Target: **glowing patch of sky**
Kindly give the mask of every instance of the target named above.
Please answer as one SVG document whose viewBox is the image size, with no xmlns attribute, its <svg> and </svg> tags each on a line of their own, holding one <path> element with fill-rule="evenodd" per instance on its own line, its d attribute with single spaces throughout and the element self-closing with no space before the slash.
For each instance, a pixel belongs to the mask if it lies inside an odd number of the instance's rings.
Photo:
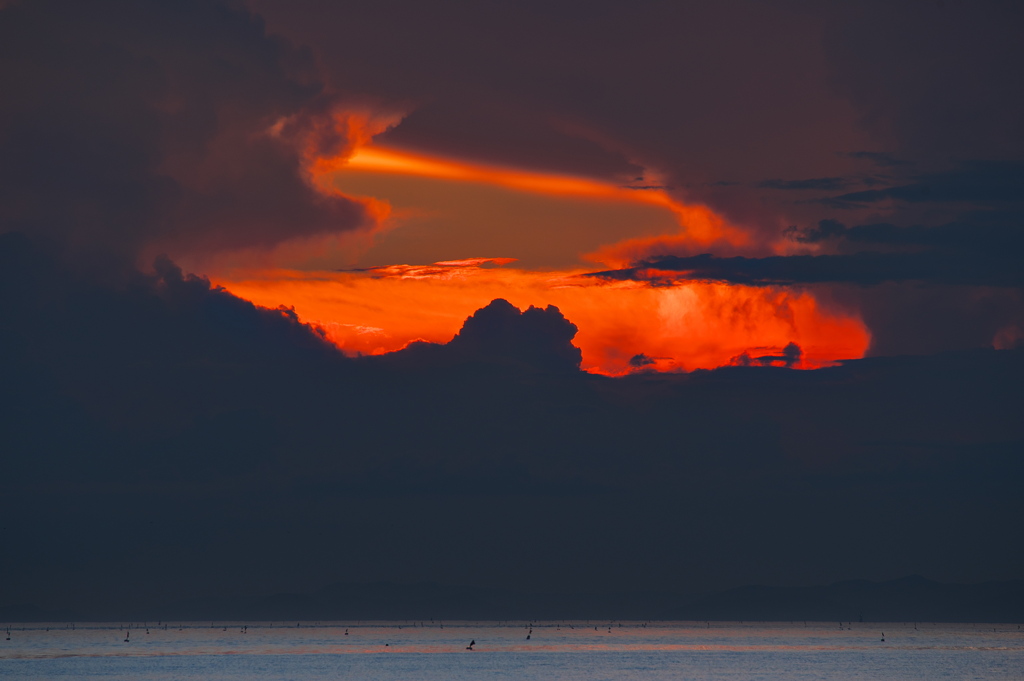
<svg viewBox="0 0 1024 681">
<path fill-rule="evenodd" d="M 583 368 L 612 375 L 629 371 L 629 359 L 640 352 L 657 360 L 654 369 L 667 370 L 710 368 L 723 365 L 745 351 L 755 355 L 777 354 L 791 341 L 804 349 L 803 368 L 821 367 L 839 359 L 863 356 L 871 337 L 858 316 L 847 311 L 826 309 L 809 293 L 777 289 L 696 282 L 669 288 L 656 288 L 635 284 L 605 284 L 575 277 L 579 272 L 525 271 L 509 267 L 487 268 L 475 264 L 426 267 L 390 267 L 368 272 L 314 273 L 271 271 L 214 280 L 237 295 L 269 307 L 292 305 L 302 320 L 322 326 L 337 345 L 350 353 L 378 354 L 399 349 L 416 339 L 447 343 L 471 312 L 502 296 L 518 307 L 556 305 L 580 330 L 574 342 L 583 351 Z"/>
</svg>

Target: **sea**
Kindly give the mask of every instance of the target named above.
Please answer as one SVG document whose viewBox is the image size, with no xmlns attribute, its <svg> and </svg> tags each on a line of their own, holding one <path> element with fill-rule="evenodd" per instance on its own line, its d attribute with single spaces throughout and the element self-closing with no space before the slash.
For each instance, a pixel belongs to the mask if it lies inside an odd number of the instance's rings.
<svg viewBox="0 0 1024 681">
<path fill-rule="evenodd" d="M 373 679 L 403 681 L 517 680 L 587 681 L 642 680 L 931 681 L 945 679 L 1024 680 L 1024 633 L 1019 624 L 852 623 L 628 622 L 587 621 L 559 622 L 163 622 L 11 624 L 0 633 L 0 679 L 86 679 L 158 681 L 203 679 L 296 681 Z"/>
</svg>

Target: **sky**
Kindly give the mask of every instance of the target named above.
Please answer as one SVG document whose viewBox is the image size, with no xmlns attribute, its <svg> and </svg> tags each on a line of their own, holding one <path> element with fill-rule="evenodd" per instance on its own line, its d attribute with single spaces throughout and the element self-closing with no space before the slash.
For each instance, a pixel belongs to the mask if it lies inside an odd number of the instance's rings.
<svg viewBox="0 0 1024 681">
<path fill-rule="evenodd" d="M 920 574 L 948 582 L 1024 578 L 1024 553 L 1012 538 L 1023 520 L 1024 390 L 1024 130 L 1022 7 L 1008 2 L 575 2 L 329 2 L 325 0 L 8 0 L 0 3 L 0 332 L 3 343 L 0 604 L 101 607 L 202 597 L 314 590 L 332 582 L 421 581 L 546 591 L 664 590 L 691 595 L 746 584 L 813 584 Z"/>
</svg>

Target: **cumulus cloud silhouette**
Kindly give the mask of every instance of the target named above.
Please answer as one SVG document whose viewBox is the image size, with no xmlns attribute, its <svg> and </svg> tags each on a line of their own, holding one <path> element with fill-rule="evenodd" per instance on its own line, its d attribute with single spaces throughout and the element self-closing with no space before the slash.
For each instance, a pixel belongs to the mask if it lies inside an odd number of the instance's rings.
<svg viewBox="0 0 1024 681">
<path fill-rule="evenodd" d="M 447 368 L 486 364 L 496 368 L 556 374 L 578 373 L 582 358 L 581 350 L 571 343 L 579 328 L 563 316 L 557 307 L 550 305 L 543 309 L 533 306 L 523 311 L 503 299 L 496 299 L 484 307 L 479 309 L 466 319 L 460 331 L 446 344 L 416 341 L 399 351 L 379 356 L 363 357 L 364 362 L 378 363 L 402 369 Z"/>
<path fill-rule="evenodd" d="M 447 366 L 469 363 L 485 363 L 519 369 L 526 369 L 557 373 L 578 372 L 582 359 L 582 351 L 571 343 L 578 328 L 563 316 L 557 307 L 550 305 L 543 309 L 533 306 L 523 311 L 503 299 L 496 299 L 484 307 L 479 309 L 466 319 L 459 332 L 446 345 L 420 341 L 412 343 L 403 350 L 378 357 L 367 357 L 368 361 L 409 368 Z"/>
<path fill-rule="evenodd" d="M 571 343 L 578 329 L 560 313 L 557 307 L 550 305 L 543 309 L 532 306 L 523 312 L 504 299 L 496 299 L 489 304 L 478 310 L 466 320 L 461 330 L 447 345 L 451 350 L 461 356 L 509 360 L 540 368 L 556 371 L 578 370 L 582 359 L 581 351 Z"/>
</svg>

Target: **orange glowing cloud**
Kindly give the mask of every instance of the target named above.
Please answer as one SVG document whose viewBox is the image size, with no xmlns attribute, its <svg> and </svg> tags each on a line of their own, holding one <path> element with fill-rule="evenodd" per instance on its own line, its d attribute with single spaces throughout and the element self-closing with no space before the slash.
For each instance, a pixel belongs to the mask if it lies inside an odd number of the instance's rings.
<svg viewBox="0 0 1024 681">
<path fill-rule="evenodd" d="M 617 376 L 633 369 L 629 359 L 642 353 L 655 370 L 687 370 L 724 366 L 740 355 L 777 355 L 791 342 L 804 350 L 798 368 L 817 368 L 842 359 L 863 357 L 871 337 L 856 313 L 824 307 L 811 292 L 690 281 L 673 287 L 652 287 L 632 282 L 606 283 L 579 276 L 582 272 L 534 272 L 505 267 L 482 267 L 502 263 L 495 258 L 468 261 L 440 263 L 425 267 L 396 266 L 361 272 L 316 272 L 277 271 L 242 273 L 214 280 L 235 294 L 267 307 L 292 306 L 302 320 L 324 327 L 330 339 L 348 353 L 377 354 L 397 350 L 416 339 L 445 343 L 458 331 L 466 317 L 495 298 L 505 298 L 518 307 L 554 304 L 580 329 L 574 343 L 582 349 L 584 370 Z"/>
<path fill-rule="evenodd" d="M 467 317 L 496 298 L 504 298 L 518 307 L 555 305 L 580 329 L 574 342 L 582 350 L 584 370 L 618 376 L 633 370 L 688 370 L 723 366 L 744 357 L 778 357 L 791 342 L 802 349 L 796 368 L 813 368 L 864 355 L 871 337 L 857 314 L 823 305 L 812 292 L 776 287 L 756 287 L 704 282 L 676 282 L 671 286 L 653 286 L 640 282 L 612 282 L 583 276 L 583 268 L 528 270 L 512 267 L 513 258 L 463 258 L 424 265 L 393 265 L 346 271 L 328 271 L 324 263 L 307 272 L 264 267 L 234 269 L 224 262 L 212 280 L 235 294 L 266 307 L 292 306 L 302 320 L 320 326 L 334 343 L 350 354 L 379 354 L 401 349 L 414 339 L 443 343 L 451 340 Z M 376 197 L 376 188 L 400 191 L 410 181 L 434 183 L 426 193 L 432 197 L 445 191 L 437 183 L 478 188 L 468 194 L 449 194 L 483 206 L 482 225 L 498 208 L 490 200 L 524 201 L 492 192 L 551 197 L 569 201 L 569 210 L 583 215 L 584 207 L 605 206 L 606 213 L 627 204 L 636 216 L 653 209 L 664 219 L 666 210 L 682 230 L 678 233 L 625 239 L 585 257 L 618 268 L 649 255 L 713 250 L 735 250 L 749 244 L 748 234 L 704 205 L 684 203 L 661 186 L 629 187 L 605 181 L 428 156 L 371 145 L 372 138 L 399 119 L 350 113 L 303 127 L 306 168 L 311 183 L 326 193 L 339 192 L 342 180 L 377 178 L 363 185 Z M 389 220 L 390 204 L 368 195 L 362 200 L 381 226 Z M 436 242 L 438 234 L 419 231 L 421 242 L 426 234 Z M 273 134 L 288 134 L 286 121 Z M 554 233 L 541 246 L 552 247 Z M 514 222 L 506 228 L 521 232 Z M 416 210 L 415 202 L 402 210 Z"/>
<path fill-rule="evenodd" d="M 403 113 L 356 107 L 281 119 L 267 133 L 295 145 L 302 153 L 304 173 L 312 186 L 327 196 L 341 195 L 363 205 L 368 221 L 362 228 L 345 235 L 329 235 L 282 244 L 269 260 L 304 267 L 325 265 L 322 253 L 330 252 L 334 262 L 355 263 L 365 256 L 378 262 L 405 262 L 422 255 L 411 253 L 425 243 L 434 260 L 445 255 L 436 250 L 441 243 L 457 251 L 459 239 L 471 238 L 477 249 L 511 252 L 532 267 L 560 267 L 579 262 L 582 252 L 593 251 L 586 259 L 619 268 L 640 256 L 665 253 L 734 252 L 750 245 L 749 232 L 731 223 L 706 205 L 687 202 L 660 184 L 623 185 L 599 179 L 467 161 L 384 147 L 373 143 L 374 137 L 400 123 Z M 391 178 L 415 178 L 465 187 L 456 203 L 451 203 L 452 189 L 436 185 L 416 189 Z M 499 203 L 504 222 L 484 221 L 485 229 L 478 229 L 480 217 L 471 213 L 487 202 Z M 529 195 L 563 201 L 561 205 L 550 205 L 543 217 L 537 218 L 538 202 L 525 199 Z M 404 246 L 401 239 L 387 237 L 386 246 L 379 247 L 379 237 L 397 226 L 412 240 Z M 561 241 L 581 231 L 584 239 L 576 250 Z M 486 193 L 483 188 L 518 193 L 520 199 Z M 524 225 L 528 234 L 509 251 L 509 240 L 521 232 Z M 619 241 L 616 246 L 596 248 L 607 241 Z M 469 206 L 467 214 L 459 215 L 459 204 Z M 593 239 L 601 231 L 611 239 Z M 560 223 L 553 228 L 543 223 L 551 221 Z M 439 204 L 442 193 L 450 200 Z M 595 218 L 594 213 L 603 209 L 606 213 Z"/>
<path fill-rule="evenodd" d="M 460 182 L 485 184 L 529 193 L 656 206 L 671 213 L 684 231 L 672 237 L 678 243 L 707 248 L 715 244 L 726 244 L 734 248 L 748 243 L 749 238 L 744 230 L 730 223 L 705 205 L 684 203 L 671 195 L 667 189 L 657 186 L 637 187 L 588 178 L 497 166 L 423 155 L 371 145 L 362 145 L 336 157 L 319 157 L 309 167 L 320 186 L 327 184 L 333 175 L 349 172 L 406 175 Z M 606 262 L 610 266 L 622 265 L 618 259 Z"/>
</svg>

